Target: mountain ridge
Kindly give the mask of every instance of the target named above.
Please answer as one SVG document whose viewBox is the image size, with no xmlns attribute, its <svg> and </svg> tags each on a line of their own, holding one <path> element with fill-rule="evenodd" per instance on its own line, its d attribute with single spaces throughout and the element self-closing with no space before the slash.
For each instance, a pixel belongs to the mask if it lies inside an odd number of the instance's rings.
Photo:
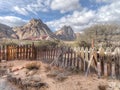
<svg viewBox="0 0 120 90">
<path fill-rule="evenodd" d="M 32 38 L 41 39 L 43 35 L 44 38 L 45 36 L 51 38 L 55 38 L 55 35 L 54 34 L 47 25 L 42 22 L 42 20 L 38 19 L 31 19 L 29 22 L 24 25 L 20 27 L 13 28 L 13 32 L 14 30 L 19 37 L 19 39 L 27 39 Z"/>
<path fill-rule="evenodd" d="M 75 40 L 76 36 L 72 28 L 70 27 L 72 26 L 65 26 L 67 25 L 64 26 L 59 30 L 55 32 L 56 35 L 59 39 L 69 41 Z"/>
</svg>

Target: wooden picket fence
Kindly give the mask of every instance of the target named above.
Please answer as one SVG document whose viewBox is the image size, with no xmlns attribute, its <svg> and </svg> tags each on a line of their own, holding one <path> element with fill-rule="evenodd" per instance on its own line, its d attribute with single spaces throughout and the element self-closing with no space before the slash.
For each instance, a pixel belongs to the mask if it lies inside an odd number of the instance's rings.
<svg viewBox="0 0 120 90">
<path fill-rule="evenodd" d="M 34 44 L 31 44 L 27 45 L 6 45 L 0 46 L 0 60 L 41 60 L 49 62 L 51 66 L 55 65 L 63 68 L 76 69 L 85 73 L 86 77 L 89 73 L 94 73 L 98 74 L 99 77 L 103 76 L 108 77 L 116 78 L 120 78 L 120 48 L 116 48 L 113 50 L 111 50 L 111 48 L 104 49 L 102 48 L 97 49 L 89 48 L 77 47 L 79 48 L 63 47 L 58 47 L 52 48 L 54 47 L 46 48 L 42 48 L 38 46 L 34 46 Z"/>
<path fill-rule="evenodd" d="M 85 75 L 87 75 L 91 72 L 96 72 L 100 78 L 102 76 L 116 78 L 120 78 L 120 48 L 115 48 L 117 49 L 112 50 L 109 48 L 106 49 L 106 50 L 102 48 L 98 49 L 98 50 L 94 48 L 95 49 L 89 48 L 91 49 L 85 48 L 76 48 L 64 47 L 60 47 L 58 48 L 51 48 L 44 50 L 43 50 L 39 48 L 37 50 L 37 60 L 44 60 L 48 62 L 49 61 L 53 63 L 51 63 L 52 67 L 54 65 L 59 66 L 64 68 L 79 69 L 81 71 L 85 72 Z"/>
<path fill-rule="evenodd" d="M 28 45 L 1 45 L 0 48 L 0 60 L 34 60 L 35 58 L 36 52 L 35 54 L 35 49 L 34 45 L 30 45 L 32 44 Z"/>
</svg>

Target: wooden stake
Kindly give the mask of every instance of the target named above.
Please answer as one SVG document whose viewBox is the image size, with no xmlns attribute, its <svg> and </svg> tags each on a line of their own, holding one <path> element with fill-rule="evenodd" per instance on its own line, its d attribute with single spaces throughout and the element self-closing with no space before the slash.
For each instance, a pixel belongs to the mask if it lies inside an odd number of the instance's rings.
<svg viewBox="0 0 120 90">
<path fill-rule="evenodd" d="M 88 76 L 88 74 L 91 64 L 93 59 L 93 55 L 92 55 L 89 62 L 87 69 L 85 76 Z"/>
<path fill-rule="evenodd" d="M 107 64 L 106 62 L 104 65 L 104 76 L 107 77 L 108 75 Z"/>
<path fill-rule="evenodd" d="M 115 72 L 115 63 L 112 63 L 112 78 L 115 78 L 116 77 Z"/>
<path fill-rule="evenodd" d="M 101 76 L 101 63 L 99 62 L 97 62 L 98 74 L 98 78 L 102 77 Z"/>
</svg>

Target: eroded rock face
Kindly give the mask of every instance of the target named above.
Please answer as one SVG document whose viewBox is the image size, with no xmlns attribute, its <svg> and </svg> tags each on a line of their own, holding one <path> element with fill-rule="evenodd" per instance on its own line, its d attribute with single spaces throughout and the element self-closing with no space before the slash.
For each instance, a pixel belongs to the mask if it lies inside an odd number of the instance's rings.
<svg viewBox="0 0 120 90">
<path fill-rule="evenodd" d="M 18 35 L 19 39 L 30 39 L 28 40 L 35 39 L 45 39 L 49 37 L 52 37 L 53 39 L 54 35 L 50 29 L 49 29 L 47 25 L 43 23 L 40 19 L 33 19 L 31 20 L 26 24 L 24 26 L 18 27 L 13 28 L 13 29 L 16 33 Z"/>
<path fill-rule="evenodd" d="M 66 40 L 70 41 L 75 39 L 76 38 L 75 34 L 73 30 L 70 26 L 63 26 L 62 28 L 55 33 L 58 38 L 62 40 Z"/>
<path fill-rule="evenodd" d="M 14 31 L 13 32 L 12 28 L 6 25 L 2 24 L 0 24 L 0 39 L 7 38 L 16 38 L 14 39 L 18 38 Z"/>
</svg>

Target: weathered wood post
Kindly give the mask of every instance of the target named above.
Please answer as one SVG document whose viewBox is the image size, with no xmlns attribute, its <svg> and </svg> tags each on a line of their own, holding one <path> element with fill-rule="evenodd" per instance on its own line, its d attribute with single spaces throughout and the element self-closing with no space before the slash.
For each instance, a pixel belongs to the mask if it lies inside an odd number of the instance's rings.
<svg viewBox="0 0 120 90">
<path fill-rule="evenodd" d="M 107 68 L 107 77 L 109 75 L 110 77 L 111 73 L 111 66 L 112 56 L 112 52 L 111 48 L 108 47 L 106 50 L 106 58 L 107 62 L 106 60 Z"/>
<path fill-rule="evenodd" d="M 81 51 L 80 47 L 77 47 L 75 51 L 75 58 L 74 63 L 75 61 L 75 67 L 79 68 L 82 72 L 83 71 L 82 64 L 81 55 L 80 57 Z"/>
<path fill-rule="evenodd" d="M 1 45 L 1 52 L 0 50 L 1 54 L 1 60 L 3 60 L 3 45 Z"/>
<path fill-rule="evenodd" d="M 81 61 L 81 67 L 82 71 L 86 72 L 85 71 L 85 65 L 86 67 L 84 56 L 85 55 L 84 52 L 84 48 L 82 46 L 81 51 L 81 57 L 82 61 L 81 59 L 82 63 Z"/>
<path fill-rule="evenodd" d="M 104 61 L 105 57 L 104 59 L 105 55 L 105 52 L 104 54 L 105 50 L 101 47 L 99 50 L 99 56 L 101 64 L 101 73 L 103 76 L 104 72 L 104 65 L 105 59 Z"/>
<path fill-rule="evenodd" d="M 108 75 L 107 63 L 104 63 L 104 76 L 107 77 Z"/>
<path fill-rule="evenodd" d="M 7 60 L 7 45 L 5 45 L 5 60 Z"/>
<path fill-rule="evenodd" d="M 88 63 L 89 63 L 88 56 L 88 48 L 86 46 L 85 51 L 85 60 L 84 58 L 85 62 L 85 71 L 86 71 Z"/>
<path fill-rule="evenodd" d="M 97 62 L 98 74 L 98 78 L 102 77 L 101 76 L 101 63 L 99 62 Z"/>
<path fill-rule="evenodd" d="M 114 60 L 115 68 L 115 72 L 116 76 L 115 77 L 120 79 L 120 74 L 119 76 L 120 72 L 120 48 L 118 47 L 116 47 L 114 51 L 114 58 L 115 56 Z M 113 67 L 114 69 L 114 65 L 112 63 Z"/>
<path fill-rule="evenodd" d="M 116 63 L 112 62 L 112 71 L 111 75 L 112 73 L 112 78 L 115 79 L 116 78 L 115 69 L 115 64 Z"/>
<path fill-rule="evenodd" d="M 64 55 L 65 65 L 64 65 L 66 69 L 67 65 L 67 49 L 66 47 L 65 57 Z"/>
<path fill-rule="evenodd" d="M 73 52 L 72 48 L 70 48 L 70 68 L 72 68 L 73 58 L 72 54 Z"/>
</svg>

